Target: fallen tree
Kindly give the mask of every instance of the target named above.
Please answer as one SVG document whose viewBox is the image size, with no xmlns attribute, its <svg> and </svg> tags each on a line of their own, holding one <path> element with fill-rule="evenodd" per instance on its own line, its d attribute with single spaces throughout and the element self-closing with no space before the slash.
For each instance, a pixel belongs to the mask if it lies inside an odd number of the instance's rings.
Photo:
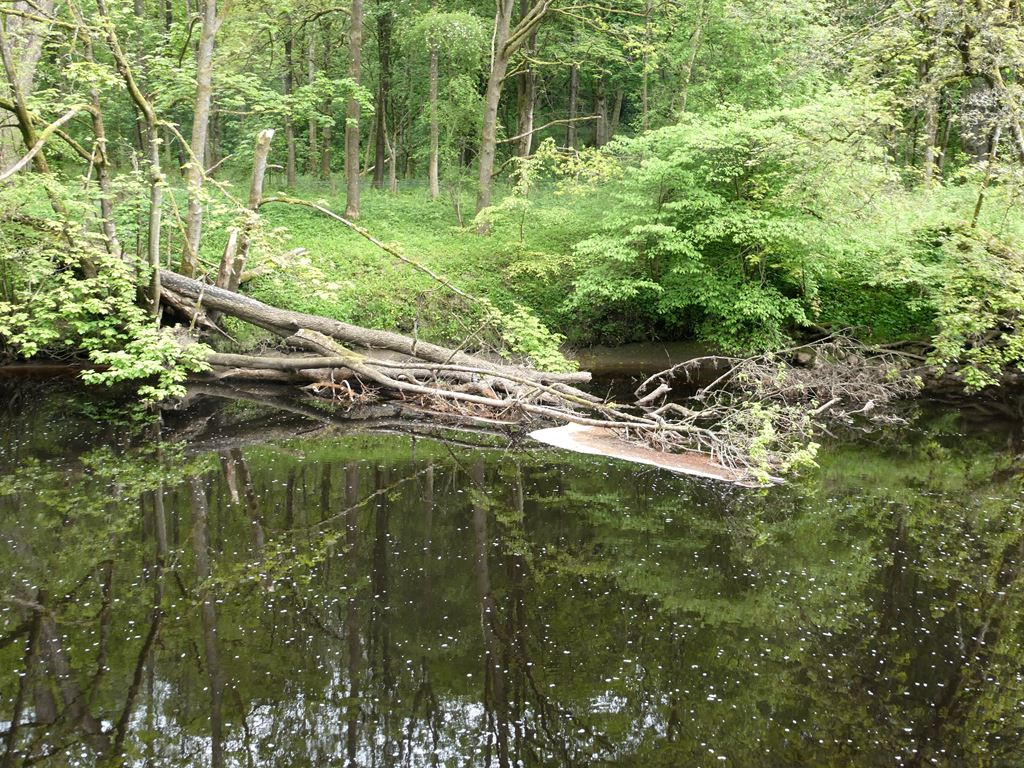
<svg viewBox="0 0 1024 768">
<path fill-rule="evenodd" d="M 532 427 L 571 423 L 594 431 L 589 435 L 574 433 L 573 440 L 620 440 L 667 454 L 686 453 L 703 456 L 702 474 L 743 482 L 764 481 L 812 459 L 815 447 L 812 440 L 816 424 L 827 418 L 851 418 L 916 391 L 907 356 L 892 351 L 872 351 L 849 338 L 838 337 L 778 353 L 747 358 L 715 358 L 727 371 L 688 397 L 674 397 L 671 382 L 690 373 L 703 359 L 689 361 L 652 376 L 639 387 L 635 404 L 610 404 L 574 386 L 590 379 L 588 372 L 550 372 L 428 342 L 395 332 L 360 327 L 334 319 L 282 309 L 169 271 L 160 276 L 165 300 L 197 327 L 210 326 L 206 312 L 232 317 L 268 330 L 280 339 L 279 349 L 257 356 L 206 351 L 207 377 L 219 381 L 241 380 L 305 383 L 312 393 L 357 404 L 396 398 L 440 419 L 491 427 Z"/>
</svg>

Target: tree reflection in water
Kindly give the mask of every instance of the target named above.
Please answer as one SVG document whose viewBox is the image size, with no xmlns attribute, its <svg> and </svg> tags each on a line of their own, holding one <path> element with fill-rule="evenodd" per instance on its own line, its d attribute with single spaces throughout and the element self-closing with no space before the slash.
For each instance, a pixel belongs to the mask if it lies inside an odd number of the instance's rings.
<svg viewBox="0 0 1024 768">
<path fill-rule="evenodd" d="M 155 436 L 122 440 L 69 415 L 64 392 L 2 422 L 0 537 L 3 605 L 0 609 L 0 766 L 43 765 L 493 765 L 804 765 L 1019 765 L 1024 757 L 1024 638 L 1021 623 L 1024 541 L 1018 432 L 971 425 L 948 415 L 921 420 L 915 429 L 827 449 L 820 470 L 802 482 L 767 490 L 734 489 L 601 460 L 542 450 L 475 449 L 401 435 L 352 434 L 243 402 L 224 408 L 201 403 Z"/>
</svg>

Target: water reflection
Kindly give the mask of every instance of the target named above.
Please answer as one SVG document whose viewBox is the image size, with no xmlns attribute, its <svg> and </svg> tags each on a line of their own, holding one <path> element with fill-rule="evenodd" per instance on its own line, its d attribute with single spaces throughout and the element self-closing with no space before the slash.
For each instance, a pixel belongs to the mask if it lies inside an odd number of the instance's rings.
<svg viewBox="0 0 1024 768">
<path fill-rule="evenodd" d="M 404 436 L 344 434 L 247 403 L 198 405 L 167 426 L 162 439 L 124 439 L 70 416 L 66 393 L 53 393 L 4 418 L 0 455 L 0 695 L 1 765 L 421 766 L 618 765 L 654 766 L 1019 765 L 1024 757 L 1024 630 L 1021 625 L 1024 541 L 1018 432 L 974 427 L 951 415 L 929 420 L 917 429 L 831 449 L 822 457 L 822 470 L 803 483 L 767 490 L 737 489 L 533 447 L 530 451 L 456 445 Z"/>
</svg>

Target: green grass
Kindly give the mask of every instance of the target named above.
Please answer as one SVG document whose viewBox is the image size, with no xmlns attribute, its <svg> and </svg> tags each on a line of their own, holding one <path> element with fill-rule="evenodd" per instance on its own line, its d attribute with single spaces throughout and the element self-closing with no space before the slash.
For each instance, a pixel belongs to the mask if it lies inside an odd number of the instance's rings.
<svg viewBox="0 0 1024 768">
<path fill-rule="evenodd" d="M 444 277 L 471 295 L 488 298 L 502 309 L 511 309 L 515 303 L 525 305 L 549 325 L 564 325 L 562 305 L 572 282 L 572 246 L 591 232 L 600 222 L 599 203 L 574 198 L 570 201 L 551 190 L 538 189 L 531 193 L 529 208 L 523 220 L 497 222 L 490 235 L 480 236 L 472 226 L 473 200 L 467 195 L 461 200 L 466 228 L 460 226 L 449 195 L 431 202 L 422 183 L 411 182 L 396 194 L 364 186 L 359 223 L 376 237 Z M 267 303 L 368 326 L 410 332 L 415 321 L 424 337 L 450 341 L 461 339 L 475 322 L 464 301 L 433 280 L 388 254 L 332 218 L 305 207 L 273 204 L 262 209 L 267 231 L 274 239 L 256 259 L 257 275 L 244 286 L 247 294 Z M 344 190 L 332 194 L 328 183 L 303 179 L 291 195 L 320 203 L 340 214 L 345 210 Z M 215 262 L 225 236 L 214 226 L 208 225 L 203 251 L 208 264 Z M 269 257 L 298 248 L 307 249 L 303 256 L 275 264 Z M 272 179 L 266 196 L 275 193 Z"/>
</svg>

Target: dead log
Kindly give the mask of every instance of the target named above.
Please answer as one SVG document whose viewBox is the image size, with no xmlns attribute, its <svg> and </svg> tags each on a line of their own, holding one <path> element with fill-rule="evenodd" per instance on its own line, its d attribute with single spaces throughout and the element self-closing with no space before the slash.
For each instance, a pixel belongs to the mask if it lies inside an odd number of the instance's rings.
<svg viewBox="0 0 1024 768">
<path fill-rule="evenodd" d="M 521 366 L 494 363 L 484 358 L 415 339 L 401 334 L 382 330 L 365 328 L 329 318 L 277 308 L 248 297 L 161 269 L 162 286 L 175 295 L 178 301 L 209 311 L 213 310 L 245 321 L 283 337 L 289 337 L 303 329 L 315 331 L 344 344 L 373 349 L 391 350 L 425 362 L 446 365 L 451 364 L 483 369 L 493 373 L 514 375 L 539 383 L 573 383 L 590 381 L 590 374 L 586 372 L 558 373 L 539 371 Z"/>
<path fill-rule="evenodd" d="M 161 280 L 166 294 L 192 312 L 215 311 L 264 328 L 282 338 L 286 347 L 306 354 L 243 355 L 205 352 L 214 379 L 246 378 L 268 382 L 313 377 L 324 393 L 352 401 L 389 396 L 438 419 L 453 418 L 465 423 L 509 426 L 556 422 L 610 430 L 621 440 L 666 453 L 699 452 L 708 462 L 729 471 L 715 476 L 736 480 L 763 482 L 809 453 L 811 423 L 804 407 L 748 408 L 742 398 L 708 398 L 708 389 L 718 391 L 719 380 L 692 397 L 693 408 L 670 402 L 656 407 L 653 401 L 669 394 L 667 381 L 649 397 L 638 391 L 639 405 L 622 406 L 606 403 L 569 385 L 589 378 L 589 373 L 552 373 L 514 365 L 424 342 L 393 332 L 360 327 L 329 318 L 277 308 L 236 293 L 166 271 Z M 343 377 L 353 378 L 358 386 L 339 385 Z M 776 436 L 767 444 L 762 437 L 769 433 Z"/>
<path fill-rule="evenodd" d="M 256 214 L 261 204 L 263 183 L 274 130 L 268 129 L 260 132 L 257 137 L 254 151 L 253 168 L 251 178 L 248 206 L 251 216 L 247 221 L 239 238 L 237 252 L 234 256 L 227 282 L 222 286 L 231 291 L 236 291 L 240 283 L 243 270 L 247 260 L 252 238 L 252 232 Z"/>
</svg>

